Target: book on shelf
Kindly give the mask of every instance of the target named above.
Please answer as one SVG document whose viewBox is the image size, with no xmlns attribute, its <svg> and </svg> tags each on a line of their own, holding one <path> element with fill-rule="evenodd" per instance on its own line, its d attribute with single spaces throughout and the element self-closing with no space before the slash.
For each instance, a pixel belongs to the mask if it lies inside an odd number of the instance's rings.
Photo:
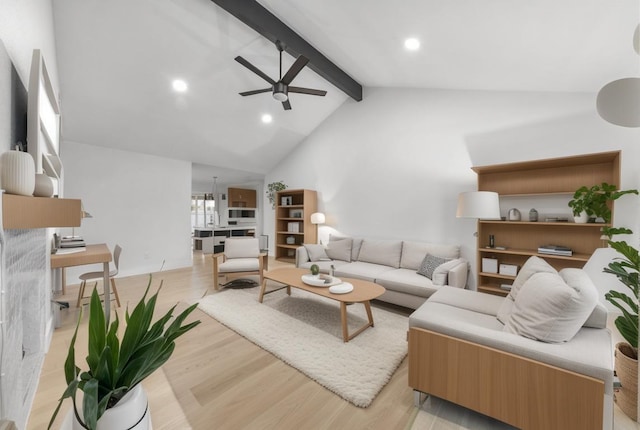
<svg viewBox="0 0 640 430">
<path fill-rule="evenodd" d="M 545 254 L 553 255 L 568 256 L 572 256 L 573 252 L 571 248 L 565 246 L 557 245 L 543 245 L 538 248 L 538 253 Z"/>
</svg>

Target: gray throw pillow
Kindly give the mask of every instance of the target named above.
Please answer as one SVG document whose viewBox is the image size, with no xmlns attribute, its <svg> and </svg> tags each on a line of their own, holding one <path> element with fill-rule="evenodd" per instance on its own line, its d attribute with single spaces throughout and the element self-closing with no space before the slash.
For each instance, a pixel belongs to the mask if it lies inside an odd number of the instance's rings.
<svg viewBox="0 0 640 430">
<path fill-rule="evenodd" d="M 328 257 L 334 260 L 339 260 L 349 262 L 351 261 L 351 257 L 352 239 L 348 239 L 336 240 L 328 242 L 325 252 Z"/>
<path fill-rule="evenodd" d="M 426 254 L 417 272 L 417 273 L 430 279 L 432 279 L 433 273 L 437 267 L 445 263 L 451 259 L 449 259 L 435 256 L 430 254 Z"/>
</svg>

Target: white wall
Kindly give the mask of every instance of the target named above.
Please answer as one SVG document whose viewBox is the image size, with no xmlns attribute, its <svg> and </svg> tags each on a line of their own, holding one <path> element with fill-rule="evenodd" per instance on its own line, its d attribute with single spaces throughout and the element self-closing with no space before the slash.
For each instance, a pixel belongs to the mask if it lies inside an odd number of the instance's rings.
<svg viewBox="0 0 640 430">
<path fill-rule="evenodd" d="M 595 94 L 525 93 L 367 88 L 363 102 L 347 102 L 320 126 L 287 158 L 265 177 L 265 184 L 282 179 L 290 188 L 309 188 L 319 191 L 319 210 L 326 213 L 327 225 L 321 228 L 321 237 L 334 230 L 344 234 L 381 238 L 395 238 L 461 244 L 463 256 L 472 262 L 471 288 L 475 288 L 475 221 L 455 218 L 457 193 L 476 189 L 476 176 L 471 166 L 623 149 L 622 187 L 640 188 L 634 161 L 640 157 L 640 131 L 612 126 L 600 119 L 595 112 Z M 616 204 L 615 222 L 638 231 L 638 199 L 630 198 Z M 265 230 L 273 239 L 274 211 L 268 207 L 265 213 Z"/>
<path fill-rule="evenodd" d="M 0 5 L 0 36 L 23 82 L 27 87 L 31 63 L 32 49 L 38 49 L 42 51 L 53 86 L 57 93 L 59 86 L 57 63 L 53 25 L 52 0 L 1 0 Z"/>
<path fill-rule="evenodd" d="M 191 194 L 191 163 L 184 161 L 112 149 L 74 142 L 63 141 L 61 151 L 64 172 L 65 198 L 81 198 L 85 208 L 94 218 L 83 219 L 81 227 L 75 229 L 76 235 L 82 235 L 87 243 L 107 243 L 112 251 L 116 243 L 123 247 L 120 265 L 121 275 L 148 273 L 158 271 L 165 260 L 164 269 L 170 269 L 192 265 L 190 216 Z M 84 266 L 66 271 L 68 284 L 78 283 L 78 274 L 100 267 L 96 266 Z M 62 229 L 61 234 L 71 234 L 71 229 Z"/>
</svg>

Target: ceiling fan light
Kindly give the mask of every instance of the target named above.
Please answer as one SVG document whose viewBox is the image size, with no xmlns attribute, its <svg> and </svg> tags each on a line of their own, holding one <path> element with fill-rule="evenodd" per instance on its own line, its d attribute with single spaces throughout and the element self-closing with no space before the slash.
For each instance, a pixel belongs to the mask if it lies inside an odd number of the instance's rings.
<svg viewBox="0 0 640 430">
<path fill-rule="evenodd" d="M 278 101 L 283 102 L 288 100 L 288 96 L 285 92 L 275 91 L 273 93 L 273 98 Z"/>
</svg>

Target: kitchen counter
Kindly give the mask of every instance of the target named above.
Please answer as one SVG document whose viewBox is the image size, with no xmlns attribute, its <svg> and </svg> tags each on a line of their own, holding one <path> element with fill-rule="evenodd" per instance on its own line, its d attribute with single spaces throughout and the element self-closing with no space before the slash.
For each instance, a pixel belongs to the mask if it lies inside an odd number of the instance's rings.
<svg viewBox="0 0 640 430">
<path fill-rule="evenodd" d="M 194 228 L 193 241 L 193 250 L 201 250 L 206 254 L 216 253 L 224 251 L 224 242 L 227 237 L 234 237 L 255 236 L 255 231 L 256 227 L 253 225 L 239 225 L 234 226 L 224 226 L 204 228 Z"/>
</svg>

